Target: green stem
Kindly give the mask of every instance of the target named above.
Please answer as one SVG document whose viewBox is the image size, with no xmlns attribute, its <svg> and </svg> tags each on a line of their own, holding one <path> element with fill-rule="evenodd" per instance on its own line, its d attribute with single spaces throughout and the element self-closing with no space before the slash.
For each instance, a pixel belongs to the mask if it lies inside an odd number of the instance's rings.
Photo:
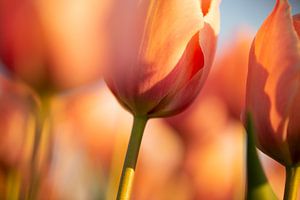
<svg viewBox="0 0 300 200">
<path fill-rule="evenodd" d="M 30 166 L 30 171 L 29 186 L 27 196 L 27 200 L 35 200 L 37 195 L 38 187 L 39 183 L 38 164 L 38 158 L 41 140 L 42 138 L 43 129 L 45 121 L 48 116 L 49 108 L 49 99 L 45 98 L 46 99 L 42 99 L 40 107 L 37 107 L 34 114 L 36 122 L 34 135 L 32 152 Z"/>
<path fill-rule="evenodd" d="M 299 187 L 300 179 L 300 167 L 286 167 L 286 180 L 285 185 L 284 200 L 295 200 L 297 199 L 297 195 Z"/>
<path fill-rule="evenodd" d="M 277 200 L 277 198 L 272 189 L 267 179 L 257 153 L 255 142 L 254 131 L 251 115 L 248 112 L 247 117 L 246 125 L 247 137 L 247 178 L 246 199 L 249 200 Z"/>
<path fill-rule="evenodd" d="M 144 130 L 148 119 L 145 117 L 134 117 L 134 120 L 131 134 L 127 150 L 125 161 L 123 167 L 117 198 L 117 200 L 128 200 L 130 199 L 131 191 L 133 183 L 136 165 L 139 151 L 143 135 Z"/>
</svg>

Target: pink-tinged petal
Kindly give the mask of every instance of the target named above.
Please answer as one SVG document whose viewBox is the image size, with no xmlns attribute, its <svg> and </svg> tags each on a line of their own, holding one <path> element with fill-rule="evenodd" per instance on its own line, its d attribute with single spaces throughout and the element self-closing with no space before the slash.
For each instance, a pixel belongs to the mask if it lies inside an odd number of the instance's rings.
<svg viewBox="0 0 300 200">
<path fill-rule="evenodd" d="M 188 99 L 193 99 L 198 93 L 197 87 L 199 84 L 199 80 L 194 78 L 195 74 L 197 74 L 197 78 L 201 76 L 202 68 L 204 64 L 204 56 L 202 50 L 199 45 L 199 34 L 196 34 L 191 40 L 187 47 L 186 51 L 180 60 L 176 68 L 181 67 L 191 69 L 190 73 L 189 80 L 178 85 L 174 84 L 171 79 L 170 84 L 174 86 L 162 101 L 152 110 L 147 114 L 154 118 L 156 115 L 161 116 L 172 114 L 173 112 L 177 113 L 178 105 L 176 105 L 168 111 L 164 111 L 174 103 L 183 103 L 183 100 L 185 100 L 185 104 L 192 101 Z M 180 92 L 180 99 L 176 99 L 176 95 L 179 95 Z M 185 92 L 187 91 L 186 87 L 188 87 L 189 92 Z M 176 74 L 172 78 L 176 79 Z M 184 105 L 184 109 L 185 107 L 188 105 Z"/>
<path fill-rule="evenodd" d="M 148 91 L 148 98 L 145 102 L 149 101 L 149 98 L 151 103 L 151 98 L 157 94 L 161 93 L 163 91 L 163 87 L 172 87 L 165 93 L 165 96 L 176 93 L 177 91 L 181 89 L 182 85 L 190 81 L 197 72 L 202 69 L 204 63 L 203 54 L 201 49 L 199 45 L 199 33 L 197 33 L 191 40 L 188 45 L 183 55 L 171 73 L 164 79 L 158 83 Z M 113 81 L 108 79 L 106 81 L 111 88 L 112 92 L 116 95 L 117 99 L 121 102 L 121 105 L 131 112 L 134 112 L 134 110 L 142 110 L 145 104 L 140 104 L 141 108 L 130 109 L 130 103 L 126 102 L 126 98 L 121 99 L 123 97 L 118 95 L 117 88 L 113 86 Z M 156 109 L 157 105 L 153 108 Z M 151 112 L 146 114 L 152 113 Z"/>
<path fill-rule="evenodd" d="M 290 7 L 286 0 L 278 0 L 273 11 L 264 23 L 258 32 L 252 46 L 249 59 L 249 68 L 247 86 L 247 108 L 253 117 L 256 131 L 258 136 L 259 146 L 264 152 L 280 162 L 287 164 L 291 164 L 290 150 L 287 141 L 287 127 L 291 110 L 299 85 L 300 48 L 299 39 L 295 30 L 290 12 Z"/>
<path fill-rule="evenodd" d="M 121 94 L 122 94 L 118 88 L 115 84 L 115 83 L 112 78 L 106 77 L 105 81 L 107 85 L 110 89 L 110 90 L 121 105 L 123 108 L 132 113 L 133 113 L 133 109 L 129 106 L 131 105 L 127 102 L 127 99 L 122 97 Z"/>
<path fill-rule="evenodd" d="M 140 1 L 137 7 L 131 7 L 131 16 L 126 21 L 124 12 L 122 16 L 115 16 L 115 18 L 122 17 L 123 25 L 117 24 L 118 29 L 114 28 L 113 39 L 117 47 L 113 47 L 114 53 L 113 69 L 108 69 L 108 76 L 114 76 L 113 81 L 115 86 L 119 92 L 119 96 L 123 97 L 128 100 L 131 105 L 133 110 L 144 110 L 140 113 L 146 112 L 151 109 L 173 88 L 172 84 L 179 85 L 188 78 L 190 69 L 181 67 L 177 67 L 177 63 L 183 55 L 187 45 L 190 40 L 200 29 L 203 25 L 203 18 L 199 1 L 195 0 L 174 0 L 172 1 Z M 121 10 L 127 7 L 137 1 L 124 1 L 124 6 L 121 2 Z M 147 13 L 142 15 L 143 11 Z M 144 18 L 139 20 L 135 18 Z"/>
<path fill-rule="evenodd" d="M 160 103 L 156 108 L 149 113 L 151 117 L 159 116 L 163 116 L 172 115 L 180 112 L 190 105 L 196 97 L 201 89 L 207 77 L 213 62 L 215 51 L 216 50 L 217 36 L 219 32 L 219 21 L 220 23 L 219 14 L 219 0 L 213 0 L 210 5 L 208 13 L 204 17 L 204 25 L 197 35 L 199 35 L 199 38 L 193 38 L 188 45 L 186 53 L 191 55 L 189 60 L 182 57 L 189 65 L 190 68 L 195 69 L 189 79 L 182 85 L 174 91 L 170 92 Z M 198 67 L 202 65 L 204 67 Z"/>
</svg>

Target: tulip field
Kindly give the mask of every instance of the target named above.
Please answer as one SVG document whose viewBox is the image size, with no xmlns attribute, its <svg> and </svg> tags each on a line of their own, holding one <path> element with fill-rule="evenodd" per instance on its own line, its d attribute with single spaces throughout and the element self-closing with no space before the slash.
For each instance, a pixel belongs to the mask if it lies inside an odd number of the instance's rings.
<svg viewBox="0 0 300 200">
<path fill-rule="evenodd" d="M 0 200 L 281 200 L 300 200 L 300 0 L 292 0 L 110 0 L 0 0 Z"/>
</svg>

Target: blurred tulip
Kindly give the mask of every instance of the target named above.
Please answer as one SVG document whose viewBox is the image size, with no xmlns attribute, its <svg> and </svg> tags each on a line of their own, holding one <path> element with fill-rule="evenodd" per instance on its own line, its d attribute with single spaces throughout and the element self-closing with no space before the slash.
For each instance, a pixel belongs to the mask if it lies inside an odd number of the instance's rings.
<svg viewBox="0 0 300 200">
<path fill-rule="evenodd" d="M 211 93 L 214 93 L 222 99 L 226 105 L 229 110 L 229 114 L 235 119 L 239 120 L 245 105 L 246 86 L 248 63 L 248 59 L 252 38 L 249 33 L 246 33 L 246 29 L 237 33 L 234 40 L 232 39 L 228 41 L 225 45 L 223 50 L 221 50 L 220 57 L 216 59 L 215 65 L 213 65 L 213 70 L 210 75 L 208 79 L 206 84 L 207 84 Z"/>
<path fill-rule="evenodd" d="M 244 131 L 241 123 L 230 117 L 228 110 L 222 100 L 215 96 L 206 94 L 193 105 L 193 109 L 185 120 L 182 114 L 178 116 L 177 122 L 182 119 L 185 125 L 180 127 L 178 134 L 183 135 L 185 152 L 182 166 L 182 170 L 189 175 L 189 182 L 194 190 L 190 193 L 194 195 L 192 199 L 210 199 L 214 200 L 225 199 L 242 199 L 243 193 L 243 184 L 244 179 L 243 174 L 243 143 L 244 139 L 243 135 Z"/>
<path fill-rule="evenodd" d="M 101 70 L 98 68 L 104 65 L 104 26 L 106 6 L 108 1 L 82 0 L 69 1 L 69 0 L 58 1 L 44 0 L 46 1 L 30 0 L 21 1 L 19 0 L 0 0 L 0 60 L 4 63 L 4 67 L 15 77 L 24 81 L 40 93 L 46 93 L 60 91 L 82 85 L 98 79 Z"/>
<path fill-rule="evenodd" d="M 116 135 L 123 135 L 118 138 L 125 137 L 119 140 L 124 140 L 128 135 L 132 121 L 129 114 L 122 109 L 114 99 L 113 95 L 109 91 L 103 84 L 100 84 L 83 91 L 67 95 L 57 99 L 54 104 L 55 104 L 54 113 L 55 118 L 53 119 L 55 136 L 61 134 L 68 135 L 73 138 L 73 140 L 80 144 L 90 157 L 94 159 L 95 164 L 99 165 L 106 170 L 108 170 L 113 154 L 112 150 L 114 145 Z"/>
<path fill-rule="evenodd" d="M 43 149 L 42 139 L 47 137 L 41 133 L 46 133 L 45 128 L 50 117 L 50 102 L 49 98 L 53 93 L 80 86 L 97 80 L 101 71 L 99 67 L 105 65 L 105 34 L 106 12 L 110 1 L 84 0 L 42 0 L 27 0 L 23 1 L 17 0 L 0 0 L 0 61 L 4 64 L 4 68 L 16 79 L 20 79 L 35 90 L 41 98 L 39 100 L 40 105 L 36 106 L 34 111 L 36 123 L 34 139 L 33 140 L 29 171 L 29 182 L 26 186 L 26 199 L 34 199 L 38 194 L 39 186 L 38 182 L 42 183 L 42 178 L 38 179 L 42 174 L 43 169 L 39 167 L 40 158 L 39 157 L 42 152 L 48 152 L 48 149 Z M 49 149 L 49 143 L 45 146 Z"/>
<path fill-rule="evenodd" d="M 181 1 L 177 0 L 167 1 L 148 1 L 129 0 L 125 1 L 115 1 L 114 10 L 110 27 L 112 45 L 110 50 L 113 52 L 110 67 L 106 70 L 105 78 L 108 85 L 120 103 L 135 116 L 161 117 L 175 114 L 184 110 L 196 97 L 203 84 L 206 79 L 211 67 L 216 47 L 217 36 L 219 32 L 219 0 L 202 1 L 200 4 L 198 0 L 191 0 Z"/>
<path fill-rule="evenodd" d="M 299 124 L 300 116 L 299 98 L 300 98 L 299 80 L 300 70 L 299 72 L 300 60 L 300 35 L 298 34 L 300 30 L 298 24 L 300 20 L 297 16 L 293 19 L 290 12 L 290 6 L 286 0 L 278 0 L 273 11 L 260 28 L 252 45 L 249 61 L 249 68 L 247 86 L 247 111 L 251 113 L 258 142 L 258 147 L 265 153 L 285 166 L 296 165 L 300 163 L 300 128 Z"/>
<path fill-rule="evenodd" d="M 188 192 L 190 191 L 189 182 L 179 175 L 182 173 L 178 170 L 181 163 L 183 152 L 183 147 L 178 137 L 171 128 L 159 119 L 149 121 L 149 124 L 145 132 L 143 140 L 143 145 L 141 148 L 141 156 L 138 162 L 139 166 L 136 171 L 136 177 L 133 189 L 132 199 L 137 200 L 148 200 L 155 199 L 159 200 L 168 199 L 172 199 L 176 200 L 187 199 L 190 195 Z M 174 174 L 177 174 L 176 178 L 174 179 Z M 153 171 L 154 169 L 157 169 L 154 174 Z M 160 148 L 152 148 L 155 146 Z"/>
</svg>

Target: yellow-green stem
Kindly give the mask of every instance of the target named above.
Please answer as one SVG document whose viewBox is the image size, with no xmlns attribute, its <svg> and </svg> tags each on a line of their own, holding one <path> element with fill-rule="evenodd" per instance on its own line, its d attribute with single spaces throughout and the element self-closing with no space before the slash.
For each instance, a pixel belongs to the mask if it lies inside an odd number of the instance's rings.
<svg viewBox="0 0 300 200">
<path fill-rule="evenodd" d="M 147 117 L 134 117 L 134 120 L 131 134 L 124 163 L 122 171 L 121 179 L 119 184 L 119 188 L 117 196 L 117 200 L 128 200 L 130 199 L 131 191 L 133 183 L 136 165 L 139 151 L 143 135 L 144 130 L 147 122 Z"/>
<path fill-rule="evenodd" d="M 41 140 L 43 131 L 44 123 L 47 117 L 48 117 L 49 109 L 49 99 L 47 98 L 42 98 L 41 103 L 41 105 L 36 107 L 34 115 L 35 117 L 36 125 L 33 139 L 32 156 L 31 154 L 30 169 L 29 168 L 30 172 L 29 184 L 27 196 L 27 200 L 35 200 L 36 198 L 39 185 L 38 163 L 38 158 Z"/>
<path fill-rule="evenodd" d="M 6 199 L 9 200 L 16 200 L 20 199 L 20 191 L 21 179 L 20 172 L 16 169 L 13 168 L 8 171 L 6 186 Z"/>
<path fill-rule="evenodd" d="M 297 200 L 297 195 L 299 187 L 300 179 L 300 167 L 286 167 L 286 180 L 285 185 L 284 200 Z"/>
</svg>

